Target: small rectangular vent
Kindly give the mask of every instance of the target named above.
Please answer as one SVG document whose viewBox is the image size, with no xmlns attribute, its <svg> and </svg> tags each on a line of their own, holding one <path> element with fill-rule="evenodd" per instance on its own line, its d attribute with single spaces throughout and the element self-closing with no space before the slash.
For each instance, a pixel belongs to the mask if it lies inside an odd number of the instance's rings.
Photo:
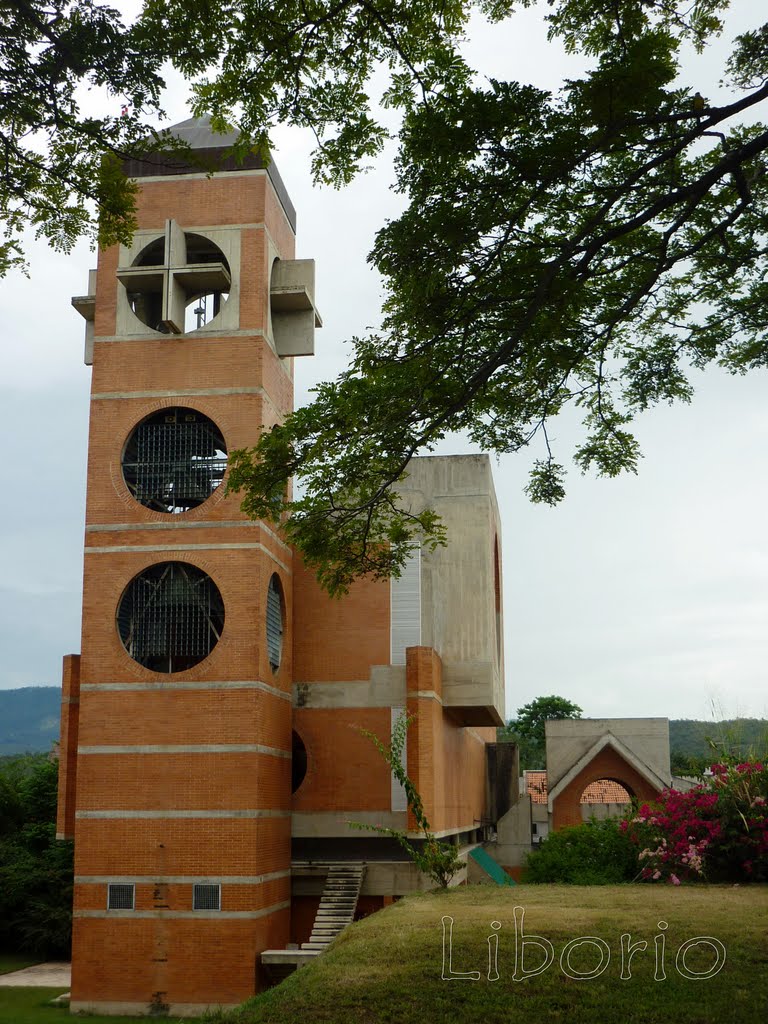
<svg viewBox="0 0 768 1024">
<path fill-rule="evenodd" d="M 193 910 L 210 911 L 219 911 L 221 908 L 221 888 L 220 884 L 195 884 L 193 887 Z"/>
<path fill-rule="evenodd" d="M 114 884 L 110 883 L 108 886 L 108 899 L 107 910 L 134 910 L 135 888 L 134 884 Z"/>
</svg>

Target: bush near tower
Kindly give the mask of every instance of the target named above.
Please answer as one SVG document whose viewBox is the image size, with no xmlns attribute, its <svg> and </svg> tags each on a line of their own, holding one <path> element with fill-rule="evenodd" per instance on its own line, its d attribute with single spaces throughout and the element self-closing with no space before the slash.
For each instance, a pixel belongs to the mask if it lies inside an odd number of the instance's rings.
<svg viewBox="0 0 768 1024">
<path fill-rule="evenodd" d="M 684 793 L 671 789 L 664 792 L 657 803 L 642 805 L 634 816 L 621 824 L 638 851 L 641 878 L 652 881 L 670 881 L 675 885 L 684 880 L 704 879 L 708 881 L 768 882 L 768 763 L 754 759 L 737 762 L 731 759 L 711 766 L 712 775 L 693 789 Z"/>
</svg>

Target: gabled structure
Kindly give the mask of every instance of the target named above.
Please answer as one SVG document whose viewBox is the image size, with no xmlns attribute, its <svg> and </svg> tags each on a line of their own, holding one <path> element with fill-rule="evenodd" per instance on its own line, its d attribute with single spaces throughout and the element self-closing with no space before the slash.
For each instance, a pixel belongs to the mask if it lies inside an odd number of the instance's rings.
<svg viewBox="0 0 768 1024">
<path fill-rule="evenodd" d="M 655 800 L 671 783 L 668 719 L 574 719 L 550 720 L 545 723 L 547 772 L 527 772 L 523 791 L 520 797 L 499 821 L 497 840 L 486 848 L 518 880 L 527 857 L 537 843 L 551 831 L 570 825 L 579 825 L 584 821 L 583 806 L 600 793 L 599 783 L 603 783 L 602 796 L 615 797 L 622 793 L 641 802 Z M 621 814 L 624 801 L 615 800 L 612 810 Z"/>
<path fill-rule="evenodd" d="M 139 184 L 138 229 L 131 245 L 102 250 L 87 293 L 72 302 L 86 320 L 86 362 L 93 366 L 86 513 L 82 653 L 65 658 L 58 834 L 75 838 L 75 872 L 72 1011 L 197 1014 L 209 1006 L 236 1005 L 260 989 L 262 951 L 309 940 L 331 863 L 361 864 L 358 914 L 423 884 L 394 841 L 350 828 L 348 821 L 412 828 L 403 794 L 364 731 L 386 740 L 403 709 L 416 716 L 407 744 L 407 763 L 435 832 L 466 851 L 483 839 L 493 801 L 485 780 L 488 745 L 504 718 L 500 532 L 489 462 L 483 457 L 415 459 L 404 487 L 413 503 L 436 507 L 448 527 L 448 547 L 413 557 L 401 579 L 389 582 L 360 581 L 344 601 L 329 600 L 270 523 L 248 521 L 225 487 L 228 451 L 255 445 L 261 430 L 281 421 L 293 408 L 293 357 L 313 353 L 317 315 L 312 261 L 294 259 L 295 212 L 273 162 L 264 168 L 254 156 L 237 165 L 206 122 L 190 120 L 175 128 L 196 150 L 192 158 L 130 164 Z M 221 169 L 211 177 L 204 168 L 214 160 Z"/>
<path fill-rule="evenodd" d="M 565 719 L 545 722 L 547 759 L 547 805 L 553 829 L 582 822 L 580 800 L 586 788 L 597 781 L 605 779 L 616 781 L 641 802 L 655 800 L 663 789 L 671 786 L 668 719 Z"/>
</svg>

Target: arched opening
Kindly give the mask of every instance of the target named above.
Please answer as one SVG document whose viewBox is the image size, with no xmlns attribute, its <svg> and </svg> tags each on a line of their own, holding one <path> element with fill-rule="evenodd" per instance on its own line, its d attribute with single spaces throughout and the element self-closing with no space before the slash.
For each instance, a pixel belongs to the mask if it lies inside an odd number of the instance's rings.
<svg viewBox="0 0 768 1024">
<path fill-rule="evenodd" d="M 176 334 L 187 333 L 210 325 L 228 298 L 231 281 L 230 267 L 224 253 L 214 242 L 202 235 L 184 232 L 174 221 L 165 236 L 156 238 L 145 246 L 130 267 L 118 270 L 118 278 L 125 287 L 129 307 L 137 318 L 153 331 Z"/>
<path fill-rule="evenodd" d="M 302 784 L 307 772 L 307 752 L 305 744 L 295 729 L 292 733 L 292 764 L 291 791 L 294 795 Z"/>
<path fill-rule="evenodd" d="M 615 778 L 601 778 L 591 782 L 583 788 L 579 801 L 582 819 L 587 820 L 594 818 L 600 820 L 613 817 L 622 817 L 636 797 L 634 792 L 627 783 Z"/>
</svg>

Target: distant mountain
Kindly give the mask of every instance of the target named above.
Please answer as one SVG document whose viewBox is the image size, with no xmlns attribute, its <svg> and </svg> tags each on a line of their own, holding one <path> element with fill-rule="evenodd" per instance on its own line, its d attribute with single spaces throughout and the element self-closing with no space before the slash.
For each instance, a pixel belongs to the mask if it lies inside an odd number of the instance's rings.
<svg viewBox="0 0 768 1024">
<path fill-rule="evenodd" d="M 0 690 L 0 756 L 30 752 L 48 752 L 59 737 L 61 694 L 60 687 L 42 686 L 5 690 Z M 746 718 L 719 722 L 695 720 L 670 720 L 670 754 L 696 758 L 709 758 L 714 756 L 707 737 L 746 755 L 750 753 L 761 754 L 768 752 L 768 720 Z"/>
<path fill-rule="evenodd" d="M 31 752 L 47 752 L 59 737 L 61 698 L 60 687 L 40 686 L 6 690 L 0 690 L 0 756 L 4 755 Z"/>
<path fill-rule="evenodd" d="M 768 751 L 768 720 L 760 719 L 741 718 L 717 722 L 694 720 L 670 720 L 670 751 L 673 757 L 677 754 L 693 757 L 715 758 L 716 754 L 708 740 L 714 742 L 719 750 L 728 749 L 746 756 L 750 754 L 763 755 Z"/>
</svg>

